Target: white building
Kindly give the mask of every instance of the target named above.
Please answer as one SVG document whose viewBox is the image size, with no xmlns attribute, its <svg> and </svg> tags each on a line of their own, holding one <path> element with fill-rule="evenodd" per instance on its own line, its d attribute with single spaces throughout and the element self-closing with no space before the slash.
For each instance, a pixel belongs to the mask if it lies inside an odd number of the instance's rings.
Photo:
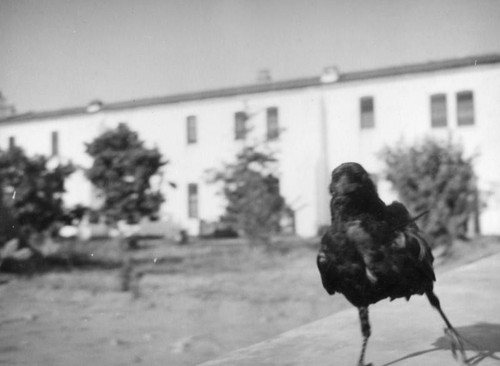
<svg viewBox="0 0 500 366">
<path fill-rule="evenodd" d="M 329 222 L 327 186 L 331 170 L 344 161 L 360 161 L 371 173 L 380 175 L 383 165 L 376 155 L 384 146 L 431 136 L 446 138 L 450 134 L 464 145 L 468 153 L 479 153 L 476 166 L 481 194 L 486 197 L 487 208 L 480 214 L 481 229 L 484 234 L 500 234 L 500 170 L 496 166 L 500 151 L 500 54 L 350 73 L 338 73 L 335 68 L 326 69 L 322 76 L 275 82 L 264 82 L 253 85 L 125 102 L 105 104 L 96 101 L 85 107 L 9 116 L 0 120 L 0 149 L 7 149 L 10 143 L 21 146 L 30 154 L 58 155 L 84 167 L 90 166 L 90 160 L 85 151 L 85 145 L 106 129 L 124 121 L 151 146 L 156 146 L 170 163 L 166 167 L 163 188 L 167 200 L 162 209 L 162 217 L 179 223 L 194 234 L 198 231 L 200 220 L 216 221 L 225 208 L 215 186 L 207 184 L 206 171 L 233 160 L 236 152 L 244 143 L 237 126 L 241 126 L 241 112 L 249 113 L 252 127 L 251 138 L 267 140 L 280 154 L 280 190 L 295 210 L 296 233 L 305 236 L 315 235 L 319 227 Z M 68 183 L 67 204 L 92 204 L 93 191 L 81 172 L 73 176 Z M 379 182 L 380 193 L 387 199 L 393 198 L 387 184 Z M 168 186 L 167 181 L 176 182 L 177 190 Z"/>
</svg>

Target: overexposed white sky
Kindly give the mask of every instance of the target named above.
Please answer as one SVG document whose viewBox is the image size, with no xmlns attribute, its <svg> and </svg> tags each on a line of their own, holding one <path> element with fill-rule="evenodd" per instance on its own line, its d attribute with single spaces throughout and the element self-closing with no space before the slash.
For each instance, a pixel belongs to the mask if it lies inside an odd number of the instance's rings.
<svg viewBox="0 0 500 366">
<path fill-rule="evenodd" d="M 100 99 L 105 102 L 120 101 L 253 83 L 259 69 L 270 69 L 274 81 L 316 75 L 327 65 L 337 65 L 342 72 L 490 53 L 500 53 L 500 0 L 201 0 L 0 0 L 0 92 L 22 112 L 33 110 L 46 110 L 85 105 L 91 100 Z"/>
</svg>

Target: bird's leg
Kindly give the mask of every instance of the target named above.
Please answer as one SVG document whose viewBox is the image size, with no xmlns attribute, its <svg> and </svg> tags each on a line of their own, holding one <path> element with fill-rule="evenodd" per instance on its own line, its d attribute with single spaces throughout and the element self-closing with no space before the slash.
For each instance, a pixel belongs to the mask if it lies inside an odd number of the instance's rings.
<svg viewBox="0 0 500 366">
<path fill-rule="evenodd" d="M 456 330 L 452 325 L 443 311 L 440 305 L 440 302 L 438 298 L 431 289 L 426 294 L 431 304 L 439 313 L 443 319 L 446 325 L 445 334 L 450 338 L 451 342 L 451 348 L 454 358 L 458 360 L 462 365 L 469 365 L 466 356 L 464 348 L 464 339 Z M 459 354 L 457 356 L 457 349 Z"/>
<path fill-rule="evenodd" d="M 359 314 L 363 339 L 362 347 L 360 357 L 358 364 L 358 366 L 372 366 L 372 364 L 365 365 L 364 360 L 367 344 L 369 338 L 371 333 L 371 329 L 369 321 L 368 307 L 359 307 L 358 310 L 359 310 Z"/>
</svg>

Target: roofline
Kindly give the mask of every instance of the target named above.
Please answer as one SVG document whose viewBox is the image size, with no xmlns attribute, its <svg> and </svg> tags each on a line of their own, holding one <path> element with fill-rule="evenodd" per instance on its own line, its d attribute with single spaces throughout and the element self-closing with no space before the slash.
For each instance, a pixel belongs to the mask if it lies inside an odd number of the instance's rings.
<svg viewBox="0 0 500 366">
<path fill-rule="evenodd" d="M 211 99 L 230 97 L 240 95 L 265 93 L 286 90 L 290 90 L 342 83 L 415 74 L 427 73 L 476 66 L 482 66 L 500 63 L 500 54 L 483 55 L 438 61 L 381 68 L 370 70 L 341 73 L 337 81 L 330 83 L 321 81 L 321 76 L 309 77 L 280 81 L 209 90 L 189 93 L 176 94 L 160 97 L 146 98 L 137 100 L 100 104 L 98 110 L 103 112 L 130 109 Z M 47 111 L 23 113 L 0 119 L 0 123 L 27 121 L 41 119 L 57 118 L 96 113 L 88 111 L 88 106 L 84 106 Z"/>
</svg>

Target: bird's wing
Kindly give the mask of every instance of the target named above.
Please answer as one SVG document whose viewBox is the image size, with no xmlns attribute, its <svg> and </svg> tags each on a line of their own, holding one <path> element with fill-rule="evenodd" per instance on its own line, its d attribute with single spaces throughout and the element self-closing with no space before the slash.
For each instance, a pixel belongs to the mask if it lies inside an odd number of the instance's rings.
<svg viewBox="0 0 500 366">
<path fill-rule="evenodd" d="M 321 246 L 317 258 L 317 264 L 321 277 L 323 285 L 327 292 L 331 295 L 337 292 L 344 293 L 343 288 L 350 286 L 349 283 L 360 278 L 364 272 L 364 265 L 360 256 L 355 247 L 348 242 L 348 239 L 343 231 L 334 232 L 330 230 L 322 237 Z"/>
<path fill-rule="evenodd" d="M 402 204 L 398 203 L 407 212 L 402 212 L 397 221 L 407 222 L 398 229 L 393 229 L 386 220 L 380 221 L 370 216 L 362 217 L 358 220 L 346 222 L 346 238 L 356 249 L 363 261 L 366 278 L 374 285 L 380 278 L 387 282 L 393 276 L 412 276 L 413 269 L 408 268 L 409 265 L 429 280 L 435 281 L 435 277 L 432 264 L 433 260 L 429 239 L 410 218 L 409 214 Z"/>
<path fill-rule="evenodd" d="M 395 250 L 402 251 L 415 262 L 428 279 L 435 281 L 435 276 L 433 268 L 433 257 L 430 244 L 431 241 L 424 232 L 420 230 L 416 223 L 411 219 L 408 211 L 402 203 L 396 201 L 386 207 L 391 222 L 398 223 L 395 229 L 395 240 L 391 243 Z"/>
<path fill-rule="evenodd" d="M 429 243 L 430 241 L 424 233 L 415 225 L 409 225 L 408 227 L 404 228 L 403 233 L 405 247 L 409 255 L 418 263 L 418 266 L 428 279 L 434 281 L 436 280 L 433 268 L 433 260 L 434 260 Z"/>
<path fill-rule="evenodd" d="M 322 238 L 321 247 L 318 253 L 317 258 L 317 264 L 321 277 L 323 285 L 328 294 L 333 295 L 337 291 L 338 281 L 338 277 L 339 275 L 336 266 L 336 257 L 331 250 L 336 244 L 332 235 L 328 231 Z"/>
<path fill-rule="evenodd" d="M 373 231 L 377 232 L 376 227 L 371 227 L 369 231 L 366 227 L 367 222 L 372 226 L 376 224 L 375 221 L 364 218 L 364 220 L 353 220 L 346 223 L 346 235 L 348 240 L 356 250 L 363 262 L 364 272 L 366 279 L 373 283 L 377 282 L 378 279 L 376 273 L 380 268 L 387 256 L 385 252 L 385 248 L 378 242 L 377 243 L 376 236 L 369 232 Z"/>
</svg>

